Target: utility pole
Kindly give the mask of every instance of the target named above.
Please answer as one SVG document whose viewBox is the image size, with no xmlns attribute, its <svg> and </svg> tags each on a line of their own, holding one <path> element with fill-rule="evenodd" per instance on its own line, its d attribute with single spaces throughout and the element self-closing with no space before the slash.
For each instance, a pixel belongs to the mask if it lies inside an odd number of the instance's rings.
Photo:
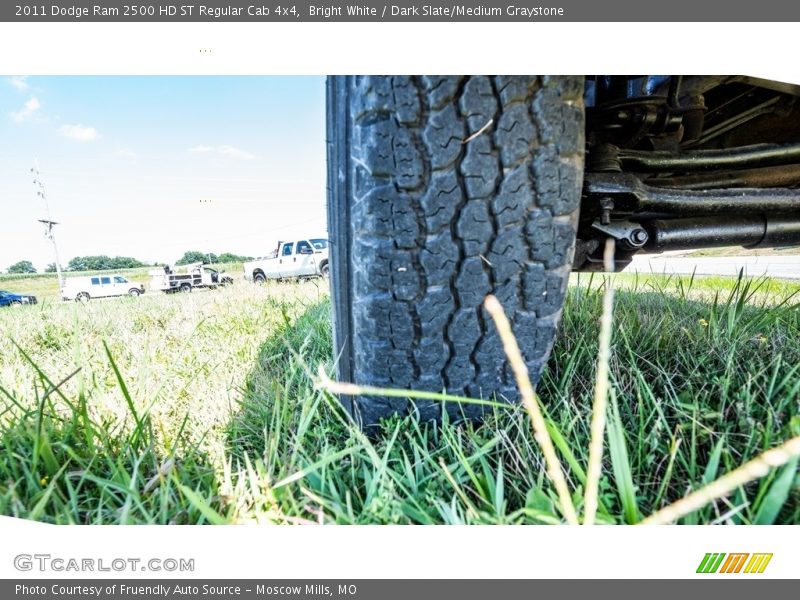
<svg viewBox="0 0 800 600">
<path fill-rule="evenodd" d="M 45 187 L 40 174 L 37 161 L 35 165 L 31 170 L 34 175 L 33 183 L 37 186 L 37 190 L 36 194 L 43 199 L 46 211 L 46 219 L 37 220 L 45 226 L 45 237 L 52 242 L 55 259 L 55 264 L 58 280 L 59 290 L 64 284 L 58 251 L 53 229 L 58 223 L 52 220 L 51 216 Z"/>
<path fill-rule="evenodd" d="M 210 207 L 212 206 L 212 200 L 209 198 L 201 198 L 199 201 L 201 205 L 204 205 Z M 206 260 L 209 265 L 213 262 L 210 259 L 210 253 L 206 251 Z M 207 251 L 210 248 L 206 248 Z M 213 225 L 212 226 L 212 231 L 213 229 Z M 213 223 L 213 219 L 212 222 Z"/>
</svg>

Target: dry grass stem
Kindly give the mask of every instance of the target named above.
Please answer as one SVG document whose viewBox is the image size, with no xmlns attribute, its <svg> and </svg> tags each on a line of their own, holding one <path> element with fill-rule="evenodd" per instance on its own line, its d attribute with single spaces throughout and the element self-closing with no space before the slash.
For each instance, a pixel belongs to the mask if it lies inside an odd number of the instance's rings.
<svg viewBox="0 0 800 600">
<path fill-rule="evenodd" d="M 445 402 L 449 401 L 466 404 L 476 404 L 491 407 L 507 409 L 511 408 L 508 404 L 487 400 L 467 397 L 451 394 L 413 390 L 398 388 L 384 388 L 360 385 L 354 383 L 334 381 L 327 374 L 322 364 L 318 368 L 315 386 L 334 395 L 357 396 L 378 396 L 440 401 Z"/>
<path fill-rule="evenodd" d="M 509 322 L 499 302 L 495 296 L 491 295 L 485 299 L 485 307 L 493 319 L 503 344 L 504 350 L 514 373 L 520 392 L 523 405 L 532 421 L 534 436 L 544 455 L 548 474 L 556 489 L 561 507 L 562 513 L 569 524 L 578 524 L 577 516 L 562 468 L 561 464 L 557 456 L 535 393 L 528 374 L 528 370 Z"/>
<path fill-rule="evenodd" d="M 612 278 L 606 278 L 602 312 L 600 323 L 598 358 L 595 379 L 587 476 L 584 504 L 584 525 L 594 525 L 598 504 L 598 492 L 602 469 L 603 444 L 606 421 L 609 387 L 609 367 L 613 320 L 614 288 Z M 604 254 L 605 269 L 613 272 L 615 243 L 612 238 L 607 238 Z"/>
<path fill-rule="evenodd" d="M 486 124 L 477 131 L 462 141 L 462 144 L 466 144 L 479 136 L 490 127 L 493 123 L 493 119 L 489 119 Z"/>
<path fill-rule="evenodd" d="M 656 525 L 673 523 L 679 519 L 728 494 L 738 488 L 754 480 L 764 477 L 769 473 L 770 469 L 782 466 L 795 456 L 800 455 L 800 436 L 796 436 L 783 444 L 765 452 L 754 459 L 696 491 L 665 507 L 638 523 L 644 525 Z"/>
</svg>

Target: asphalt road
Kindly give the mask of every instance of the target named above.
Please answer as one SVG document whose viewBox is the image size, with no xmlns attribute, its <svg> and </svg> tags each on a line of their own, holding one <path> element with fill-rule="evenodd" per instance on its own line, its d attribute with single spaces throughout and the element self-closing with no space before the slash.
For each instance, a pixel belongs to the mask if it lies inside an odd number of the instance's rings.
<svg viewBox="0 0 800 600">
<path fill-rule="evenodd" d="M 710 275 L 737 276 L 740 269 L 744 269 L 745 276 L 754 277 L 765 275 L 772 277 L 788 279 L 800 279 L 800 255 L 792 255 L 724 257 L 691 257 L 662 254 L 660 255 L 636 255 L 630 265 L 622 272 L 631 273 L 645 273 L 690 274 L 694 272 L 699 275 Z"/>
</svg>

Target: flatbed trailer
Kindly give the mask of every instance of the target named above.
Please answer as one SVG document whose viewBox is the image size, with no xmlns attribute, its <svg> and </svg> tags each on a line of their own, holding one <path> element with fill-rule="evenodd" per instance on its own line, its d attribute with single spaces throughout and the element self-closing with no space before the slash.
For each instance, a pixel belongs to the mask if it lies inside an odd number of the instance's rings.
<svg viewBox="0 0 800 600">
<path fill-rule="evenodd" d="M 162 269 L 151 271 L 151 289 L 167 293 L 182 292 L 187 293 L 197 288 L 215 289 L 233 282 L 231 277 L 206 266 L 202 263 L 192 263 L 183 267 L 183 272 L 176 272 L 174 267 L 166 266 Z"/>
</svg>

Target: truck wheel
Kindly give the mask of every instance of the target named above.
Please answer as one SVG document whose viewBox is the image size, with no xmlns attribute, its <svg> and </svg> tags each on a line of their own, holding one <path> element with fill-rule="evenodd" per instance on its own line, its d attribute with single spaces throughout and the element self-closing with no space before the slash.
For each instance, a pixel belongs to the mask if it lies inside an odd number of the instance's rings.
<svg viewBox="0 0 800 600">
<path fill-rule="evenodd" d="M 481 306 L 487 294 L 496 294 L 510 318 L 532 378 L 537 381 L 550 353 L 563 304 L 574 250 L 583 171 L 584 137 L 583 79 L 579 77 L 512 77 L 330 77 L 327 84 L 329 221 L 335 355 L 340 380 L 375 386 L 414 389 L 518 401 L 518 392 L 491 319 Z M 416 409 L 424 420 L 442 416 L 443 403 L 379 397 L 342 397 L 342 402 L 364 427 L 373 426 L 384 416 Z M 483 411 L 476 405 L 448 403 L 445 407 L 453 418 L 477 418 Z"/>
<path fill-rule="evenodd" d="M 329 263 L 325 262 L 327 263 L 322 264 L 320 268 L 320 274 L 323 278 L 327 278 L 328 277 L 330 272 Z"/>
<path fill-rule="evenodd" d="M 77 301 L 84 302 L 84 303 L 89 301 L 90 300 L 90 296 L 89 294 L 85 292 L 80 292 L 82 293 L 77 294 L 75 300 Z"/>
<path fill-rule="evenodd" d="M 179 291 L 183 293 L 187 293 L 191 292 L 192 288 L 191 284 L 185 283 L 184 283 L 180 285 L 179 290 Z"/>
<path fill-rule="evenodd" d="M 254 275 L 254 283 L 260 285 L 264 285 L 266 282 L 266 277 L 263 273 L 259 272 Z"/>
<path fill-rule="evenodd" d="M 133 288 L 129 290 L 128 294 L 132 297 L 137 297 L 141 294 L 141 290 L 140 290 L 136 288 Z"/>
</svg>

